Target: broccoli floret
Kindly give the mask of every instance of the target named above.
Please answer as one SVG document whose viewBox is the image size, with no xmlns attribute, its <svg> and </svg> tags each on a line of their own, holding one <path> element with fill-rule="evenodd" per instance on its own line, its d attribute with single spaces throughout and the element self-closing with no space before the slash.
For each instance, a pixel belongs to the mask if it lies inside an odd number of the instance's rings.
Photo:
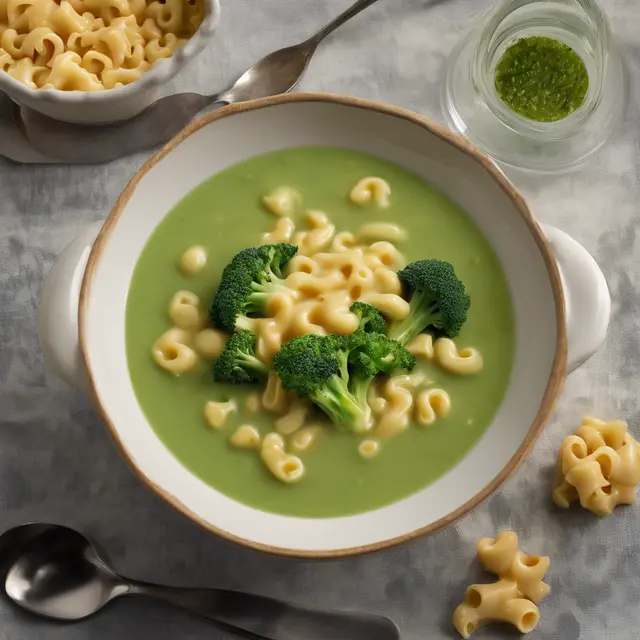
<svg viewBox="0 0 640 640">
<path fill-rule="evenodd" d="M 404 347 L 398 342 L 380 334 L 367 334 L 367 340 L 351 355 L 349 389 L 358 401 L 366 403 L 371 382 L 380 373 L 389 374 L 399 369 L 412 370 L 416 363 L 415 357 Z"/>
<path fill-rule="evenodd" d="M 237 325 L 243 329 L 242 317 L 254 315 L 264 316 L 269 298 L 272 294 L 284 288 L 284 268 L 297 252 L 298 248 L 292 244 L 281 243 L 246 249 L 237 254 L 224 269 L 219 287 L 210 308 L 210 316 L 215 326 L 225 331 L 234 331 Z"/>
<path fill-rule="evenodd" d="M 358 317 L 359 323 L 359 329 L 369 333 L 385 334 L 387 328 L 385 319 L 377 308 L 368 304 L 360 302 L 355 302 L 350 306 L 350 311 Z"/>
<path fill-rule="evenodd" d="M 451 263 L 434 259 L 428 259 L 411 263 L 398 273 L 399 278 L 410 292 L 410 312 L 405 319 L 392 323 L 388 333 L 389 337 L 397 340 L 403 345 L 407 345 L 420 333 L 430 327 L 436 331 L 453 338 L 458 335 L 467 318 L 467 311 L 470 305 L 470 299 L 463 284 L 457 277 Z"/>
<path fill-rule="evenodd" d="M 365 332 L 358 332 L 358 336 L 352 337 L 305 335 L 288 341 L 274 357 L 274 367 L 280 378 L 284 388 L 293 391 L 300 397 L 308 397 L 329 416 L 333 423 L 338 427 L 357 432 L 367 431 L 371 424 L 371 412 L 366 402 L 361 402 L 351 394 L 348 387 L 349 379 L 348 362 L 349 356 L 356 346 L 364 340 Z"/>
<path fill-rule="evenodd" d="M 378 372 L 389 374 L 398 369 L 404 369 L 411 370 L 415 367 L 416 361 L 415 356 L 409 352 L 406 348 L 397 341 L 378 333 L 368 334 L 362 344 L 357 346 L 353 356 L 363 356 L 370 360 L 376 368 Z"/>
<path fill-rule="evenodd" d="M 398 343 L 379 334 L 359 330 L 347 336 L 327 336 L 307 335 L 296 338 L 285 344 L 274 358 L 274 366 L 281 379 L 283 387 L 293 391 L 300 397 L 308 397 L 326 413 L 337 426 L 350 431 L 363 432 L 371 427 L 371 411 L 367 402 L 368 388 L 374 377 L 381 372 L 388 373 L 398 368 L 412 368 L 415 364 L 415 358 Z"/>
<path fill-rule="evenodd" d="M 236 384 L 257 382 L 267 377 L 270 369 L 255 356 L 255 350 L 256 338 L 255 334 L 247 330 L 242 330 L 232 335 L 225 345 L 213 367 L 214 380 L 218 382 Z"/>
</svg>

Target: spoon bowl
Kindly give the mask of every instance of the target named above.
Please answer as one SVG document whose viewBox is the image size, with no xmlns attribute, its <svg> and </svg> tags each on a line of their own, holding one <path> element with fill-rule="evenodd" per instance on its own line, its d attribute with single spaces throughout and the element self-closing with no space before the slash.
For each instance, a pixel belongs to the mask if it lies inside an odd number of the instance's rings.
<svg viewBox="0 0 640 640">
<path fill-rule="evenodd" d="M 92 615 L 116 597 L 126 595 L 145 595 L 185 609 L 226 627 L 242 631 L 267 640 L 327 640 L 355 640 L 359 638 L 370 640 L 399 640 L 399 633 L 393 621 L 381 616 L 344 612 L 328 612 L 306 608 L 260 596 L 216 589 L 188 589 L 155 585 L 124 578 L 112 570 L 87 538 L 75 530 L 60 525 L 29 525 L 5 533 L 0 539 L 0 562 L 4 557 L 8 563 L 4 577 L 4 588 L 7 596 L 15 603 L 33 613 L 64 621 L 78 620 Z"/>
<path fill-rule="evenodd" d="M 117 575 L 104 564 L 92 544 L 80 533 L 62 526 L 53 526 L 43 532 L 23 548 L 22 552 L 8 571 L 5 580 L 5 590 L 10 599 L 31 612 L 60 620 L 78 620 L 95 613 L 117 594 L 126 590 Z"/>
</svg>

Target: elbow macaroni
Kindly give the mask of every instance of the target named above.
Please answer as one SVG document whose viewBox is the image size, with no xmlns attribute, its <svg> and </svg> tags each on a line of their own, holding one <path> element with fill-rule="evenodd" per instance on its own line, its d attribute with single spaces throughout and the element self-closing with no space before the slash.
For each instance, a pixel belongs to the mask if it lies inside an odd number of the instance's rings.
<svg viewBox="0 0 640 640">
<path fill-rule="evenodd" d="M 421 333 L 406 347 L 414 356 L 433 361 L 435 353 L 434 354 L 433 338 L 430 333 Z"/>
<path fill-rule="evenodd" d="M 169 307 L 169 316 L 176 327 L 186 330 L 197 330 L 203 326 L 208 320 L 201 310 L 199 297 L 188 291 L 178 291 L 171 299 Z"/>
<path fill-rule="evenodd" d="M 289 408 L 288 412 L 276 420 L 275 425 L 276 431 L 283 436 L 290 435 L 299 430 L 303 425 L 310 407 L 309 407 L 308 403 L 298 399 L 293 402 Z"/>
<path fill-rule="evenodd" d="M 431 389 L 420 392 L 415 400 L 415 415 L 419 424 L 424 425 L 432 425 L 438 418 L 445 417 L 450 412 L 451 406 L 450 396 L 444 391 L 440 389 Z"/>
<path fill-rule="evenodd" d="M 245 409 L 248 413 L 253 414 L 257 414 L 261 410 L 262 404 L 259 394 L 255 393 L 247 397 L 245 404 Z"/>
<path fill-rule="evenodd" d="M 99 91 L 113 88 L 136 81 L 160 59 L 169 57 L 195 33 L 204 19 L 204 2 L 199 0 L 192 3 L 178 0 L 0 0 L 0 69 L 32 89 L 55 89 L 65 91 Z"/>
<path fill-rule="evenodd" d="M 356 236 L 358 241 L 369 243 L 379 241 L 387 241 L 393 243 L 397 243 L 406 240 L 407 236 L 406 231 L 397 225 L 390 223 L 370 223 L 359 228 Z"/>
<path fill-rule="evenodd" d="M 283 388 L 280 378 L 275 371 L 270 371 L 265 390 L 262 396 L 262 405 L 270 413 L 280 414 L 284 412 L 291 402 L 292 395 Z"/>
<path fill-rule="evenodd" d="M 438 338 L 434 344 L 434 356 L 437 363 L 443 368 L 451 373 L 458 375 L 474 375 L 483 369 L 483 360 L 481 354 L 476 349 L 470 348 L 466 348 L 458 351 L 456 344 L 451 339 L 445 338 Z"/>
<path fill-rule="evenodd" d="M 231 444 L 236 447 L 247 449 L 259 448 L 261 443 L 260 435 L 257 429 L 250 425 L 241 425 L 233 434 L 230 439 Z"/>
<path fill-rule="evenodd" d="M 496 574 L 499 579 L 496 583 L 471 585 L 467 590 L 464 602 L 456 608 L 453 618 L 454 626 L 465 640 L 477 629 L 493 621 L 500 621 L 510 623 L 522 633 L 528 633 L 536 627 L 540 616 L 537 603 L 549 594 L 550 589 L 543 579 L 550 565 L 549 557 L 529 556 L 518 550 L 518 537 L 514 532 L 506 531 L 498 534 L 495 539 L 484 538 L 478 542 L 476 548 L 478 558 L 486 571 Z"/>
<path fill-rule="evenodd" d="M 374 457 L 379 453 L 380 449 L 380 445 L 378 441 L 371 439 L 366 439 L 359 444 L 358 449 L 360 456 L 366 459 L 370 459 Z"/>
<path fill-rule="evenodd" d="M 295 227 L 292 219 L 288 217 L 281 217 L 275 224 L 272 230 L 263 234 L 259 245 L 282 243 L 291 241 Z"/>
<path fill-rule="evenodd" d="M 367 401 L 369 406 L 374 414 L 378 415 L 384 413 L 387 409 L 389 403 L 385 397 L 381 393 L 381 387 L 375 379 L 371 384 L 369 389 Z"/>
<path fill-rule="evenodd" d="M 302 453 L 311 450 L 315 445 L 321 434 L 321 427 L 314 425 L 305 427 L 293 433 L 289 440 L 290 446 L 295 452 Z"/>
<path fill-rule="evenodd" d="M 381 208 L 387 208 L 390 203 L 391 188 L 387 182 L 381 178 L 377 177 L 365 177 L 358 182 L 352 189 L 350 193 L 350 199 L 355 205 L 364 206 L 372 203 Z"/>
<path fill-rule="evenodd" d="M 270 212 L 275 215 L 282 217 L 291 217 L 296 213 L 297 209 L 302 203 L 302 199 L 299 193 L 291 187 L 284 186 L 278 188 L 269 195 L 262 197 L 262 205 Z"/>
<path fill-rule="evenodd" d="M 179 262 L 179 266 L 182 273 L 187 276 L 192 276 L 200 272 L 206 264 L 207 260 L 207 253 L 204 247 L 195 245 L 186 250 L 181 257 Z"/>
<path fill-rule="evenodd" d="M 177 376 L 187 372 L 195 367 L 198 361 L 198 357 L 195 351 L 191 347 L 191 336 L 184 330 L 177 328 L 173 328 L 166 332 L 159 338 L 154 343 L 152 347 L 152 356 L 154 360 L 160 367 Z"/>
<path fill-rule="evenodd" d="M 211 428 L 218 429 L 222 428 L 225 424 L 229 415 L 237 410 L 237 404 L 233 399 L 225 402 L 209 401 L 205 404 L 204 411 L 205 419 Z"/>
<path fill-rule="evenodd" d="M 261 456 L 268 470 L 279 480 L 285 483 L 293 483 L 299 481 L 302 477 L 304 473 L 304 467 L 299 457 L 286 453 L 285 449 L 284 440 L 280 434 L 273 432 L 265 437 L 262 444 Z"/>
<path fill-rule="evenodd" d="M 198 332 L 193 339 L 195 350 L 204 358 L 212 360 L 218 358 L 228 338 L 227 334 L 215 329 L 207 328 Z"/>
<path fill-rule="evenodd" d="M 381 417 L 375 432 L 376 437 L 382 439 L 391 437 L 406 430 L 408 425 L 414 401 L 411 389 L 416 388 L 425 382 L 424 374 L 419 373 L 391 376 L 385 385 L 385 395 L 388 405 Z"/>
<path fill-rule="evenodd" d="M 578 500 L 583 507 L 600 516 L 610 515 L 618 504 L 635 504 L 637 487 L 640 482 L 640 445 L 628 431 L 627 423 L 620 421 L 612 421 L 608 422 L 585 416 L 583 423 L 574 435 L 567 436 L 563 441 L 560 449 L 555 487 L 552 494 L 554 502 L 562 508 L 568 508 L 572 502 Z"/>
<path fill-rule="evenodd" d="M 319 252 L 327 247 L 334 235 L 335 231 L 335 226 L 329 223 L 327 216 L 322 211 L 309 211 L 306 215 L 306 221 L 311 230 L 298 233 L 295 237 L 293 243 L 299 247 L 298 255 L 309 256 Z"/>
</svg>

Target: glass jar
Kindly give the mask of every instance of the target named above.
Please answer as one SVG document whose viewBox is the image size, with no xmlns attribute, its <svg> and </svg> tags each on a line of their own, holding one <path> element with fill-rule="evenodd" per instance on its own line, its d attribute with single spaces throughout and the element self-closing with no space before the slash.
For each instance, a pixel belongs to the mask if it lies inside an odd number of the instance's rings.
<svg viewBox="0 0 640 640">
<path fill-rule="evenodd" d="M 508 0 L 498 3 L 462 40 L 453 52 L 447 64 L 442 93 L 442 108 L 449 126 L 464 135 L 480 149 L 497 160 L 513 166 L 539 171 L 557 172 L 580 164 L 605 144 L 622 121 L 628 100 L 628 84 L 625 69 L 613 42 L 608 21 L 596 0 Z M 572 114 L 554 122 L 538 122 L 519 115 L 502 101 L 495 86 L 496 67 L 505 52 L 520 39 L 534 36 L 551 38 L 567 45 L 582 58 L 589 76 L 589 86 L 584 101 Z"/>
</svg>

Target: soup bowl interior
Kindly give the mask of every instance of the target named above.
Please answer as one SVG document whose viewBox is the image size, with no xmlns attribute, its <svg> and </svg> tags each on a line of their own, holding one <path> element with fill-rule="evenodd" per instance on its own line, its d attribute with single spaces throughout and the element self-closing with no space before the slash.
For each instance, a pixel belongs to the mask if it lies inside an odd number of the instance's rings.
<svg viewBox="0 0 640 640">
<path fill-rule="evenodd" d="M 465 141 L 407 112 L 358 100 L 310 94 L 299 94 L 226 108 L 194 124 L 143 167 L 122 195 L 93 248 L 84 281 L 80 309 L 80 341 L 96 401 L 120 449 L 144 482 L 179 510 L 208 529 L 249 546 L 288 555 L 337 556 L 380 548 L 449 523 L 487 496 L 512 472 L 531 446 L 552 409 L 563 380 L 566 355 L 562 296 L 557 268 L 545 240 L 518 194 L 491 162 L 466 146 Z M 515 361 L 509 387 L 494 419 L 475 446 L 453 469 L 419 492 L 386 507 L 348 517 L 318 519 L 289 517 L 265 512 L 240 504 L 204 483 L 181 464 L 155 435 L 136 399 L 128 373 L 125 343 L 125 311 L 130 280 L 142 248 L 165 215 L 191 190 L 220 170 L 264 152 L 298 146 L 330 146 L 354 149 L 385 158 L 417 174 L 460 206 L 486 236 L 504 268 L 513 302 L 516 327 Z"/>
</svg>

